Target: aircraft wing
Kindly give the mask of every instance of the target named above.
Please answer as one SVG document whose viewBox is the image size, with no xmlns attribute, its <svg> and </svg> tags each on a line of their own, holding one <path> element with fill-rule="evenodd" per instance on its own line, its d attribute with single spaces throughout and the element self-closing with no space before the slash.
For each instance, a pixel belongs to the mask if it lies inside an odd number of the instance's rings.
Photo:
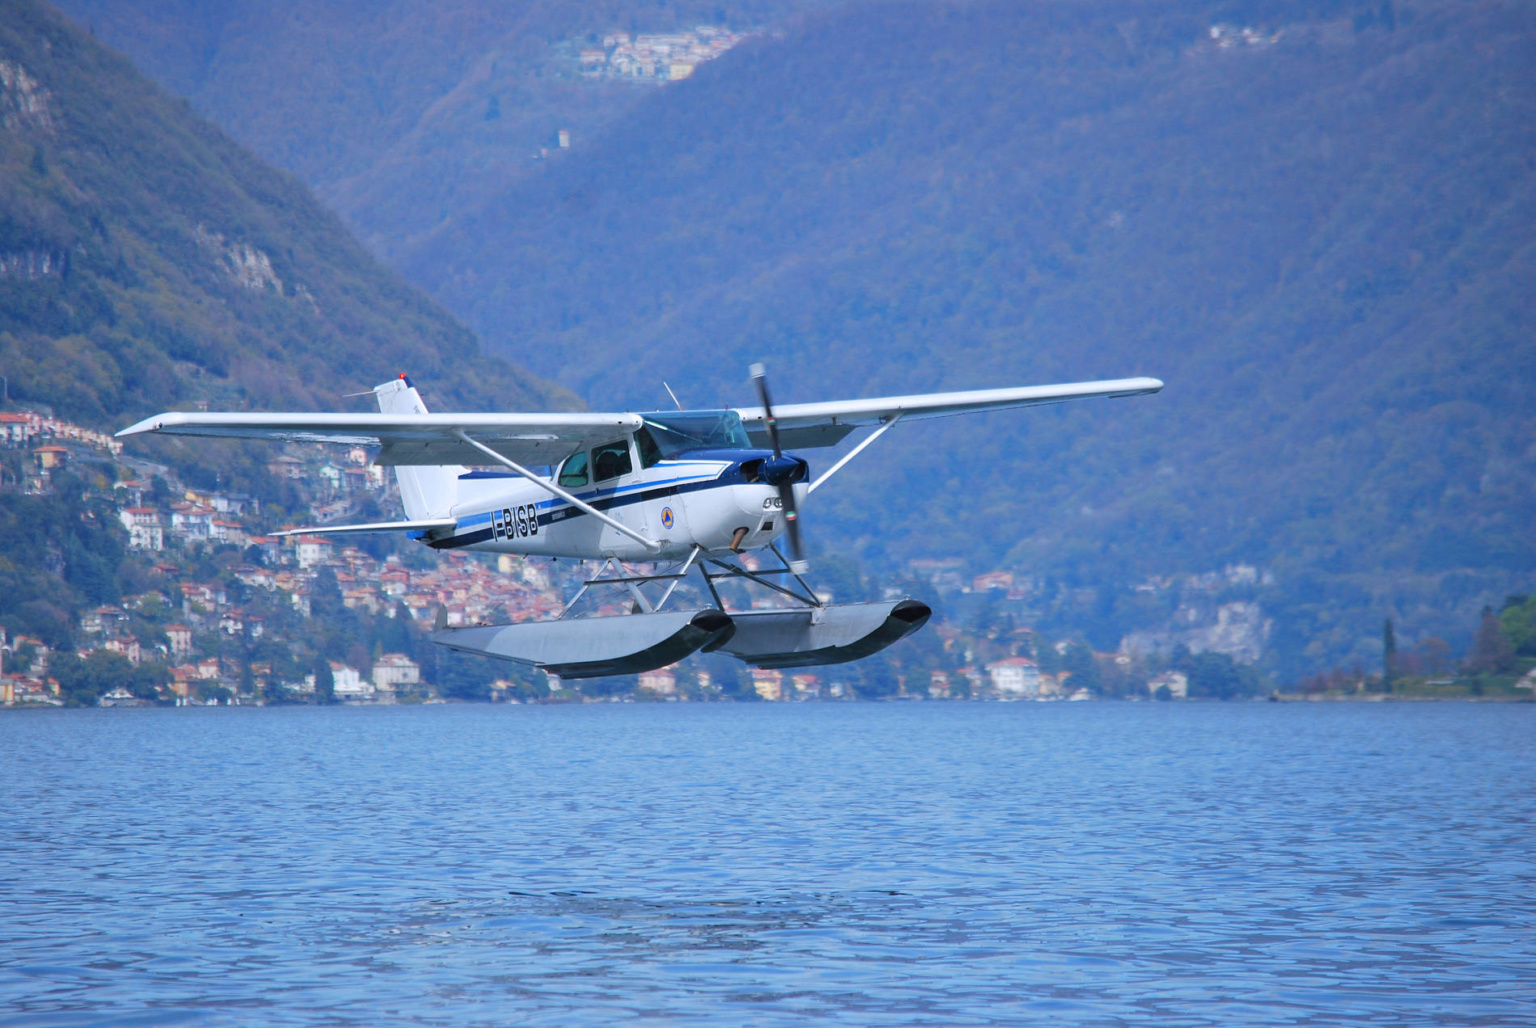
<svg viewBox="0 0 1536 1028">
<path fill-rule="evenodd" d="M 1158 392 L 1164 386 L 1160 379 L 1141 377 L 1135 378 L 1039 386 L 1031 386 L 786 405 L 773 404 L 782 442 L 786 449 L 810 448 L 835 445 L 857 428 L 879 425 L 900 414 L 904 421 L 1049 404 L 1092 397 L 1121 397 Z M 769 445 L 762 406 L 736 409 L 755 445 Z"/>
<path fill-rule="evenodd" d="M 217 413 L 169 412 L 151 417 L 117 433 L 118 437 L 150 433 L 194 436 L 351 444 L 381 447 L 376 462 L 381 465 L 476 465 L 486 463 L 486 456 L 456 437 L 460 431 L 522 465 L 556 463 L 583 445 L 609 442 L 641 426 L 641 416 L 630 413 L 396 414 L 346 413 Z"/>
</svg>

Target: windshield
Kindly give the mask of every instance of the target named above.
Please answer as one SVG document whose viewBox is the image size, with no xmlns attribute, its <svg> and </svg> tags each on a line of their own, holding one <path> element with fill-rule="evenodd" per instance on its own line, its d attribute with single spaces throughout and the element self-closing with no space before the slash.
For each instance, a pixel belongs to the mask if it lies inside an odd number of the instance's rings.
<svg viewBox="0 0 1536 1028">
<path fill-rule="evenodd" d="M 645 427 L 641 432 L 649 435 L 663 459 L 684 451 L 702 449 L 748 449 L 752 444 L 736 411 L 724 410 L 720 411 L 695 411 L 672 413 L 655 413 L 644 415 Z"/>
</svg>

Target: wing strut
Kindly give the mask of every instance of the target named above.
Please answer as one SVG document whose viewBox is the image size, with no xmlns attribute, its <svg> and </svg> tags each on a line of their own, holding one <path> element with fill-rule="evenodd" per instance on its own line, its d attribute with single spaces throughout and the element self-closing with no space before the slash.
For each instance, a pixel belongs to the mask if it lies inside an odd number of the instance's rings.
<svg viewBox="0 0 1536 1028">
<path fill-rule="evenodd" d="M 661 544 L 637 532 L 605 514 L 548 480 L 542 478 L 491 448 L 470 437 L 462 429 L 454 431 L 454 435 L 461 441 L 480 451 L 497 463 L 501 464 L 538 486 L 652 550 L 659 551 L 663 548 Z"/>
<path fill-rule="evenodd" d="M 807 495 L 813 492 L 885 432 L 905 417 L 905 412 L 900 412 L 880 425 L 877 429 L 808 486 Z"/>
</svg>

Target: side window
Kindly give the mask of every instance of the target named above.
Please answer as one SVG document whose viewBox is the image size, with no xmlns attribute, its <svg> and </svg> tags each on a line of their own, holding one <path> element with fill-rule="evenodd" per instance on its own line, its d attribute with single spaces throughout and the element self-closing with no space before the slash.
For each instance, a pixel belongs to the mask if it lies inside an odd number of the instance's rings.
<svg viewBox="0 0 1536 1028">
<path fill-rule="evenodd" d="M 603 481 L 628 474 L 633 470 L 628 440 L 622 440 L 596 447 L 592 451 L 592 460 L 596 481 Z"/>
<path fill-rule="evenodd" d="M 661 449 L 646 427 L 641 427 L 636 433 L 635 437 L 639 454 L 642 468 L 649 468 L 660 462 L 664 458 Z"/>
<path fill-rule="evenodd" d="M 558 484 L 563 487 L 577 487 L 584 486 L 589 483 L 588 460 L 585 450 L 574 454 L 566 460 L 559 473 Z"/>
</svg>

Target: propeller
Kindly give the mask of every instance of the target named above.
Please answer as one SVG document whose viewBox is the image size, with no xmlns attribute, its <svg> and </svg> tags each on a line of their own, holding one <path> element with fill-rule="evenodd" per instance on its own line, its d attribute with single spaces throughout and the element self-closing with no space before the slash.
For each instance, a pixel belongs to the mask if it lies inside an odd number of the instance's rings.
<svg viewBox="0 0 1536 1028">
<path fill-rule="evenodd" d="M 754 363 L 750 369 L 750 375 L 757 389 L 764 411 L 766 425 L 773 451 L 773 459 L 763 462 L 761 474 L 764 481 L 777 487 L 782 511 L 785 519 L 791 554 L 790 569 L 796 575 L 804 574 L 809 570 L 808 562 L 804 559 L 793 484 L 802 472 L 803 462 L 783 456 L 777 422 L 772 409 L 765 367 L 762 363 Z"/>
</svg>

